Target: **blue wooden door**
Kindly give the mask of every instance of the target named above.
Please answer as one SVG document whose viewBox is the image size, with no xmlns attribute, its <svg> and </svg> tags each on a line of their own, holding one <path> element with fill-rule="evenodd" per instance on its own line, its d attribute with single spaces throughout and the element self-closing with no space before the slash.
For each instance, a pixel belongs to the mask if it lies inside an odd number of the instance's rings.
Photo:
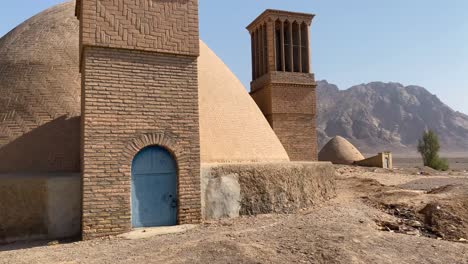
<svg viewBox="0 0 468 264">
<path fill-rule="evenodd" d="M 176 185 L 177 171 L 176 162 L 168 151 L 161 147 L 156 146 L 152 146 L 143 149 L 136 155 L 132 163 L 132 183 L 131 187 L 132 223 L 133 227 L 141 227 L 164 226 L 176 225 L 177 217 L 177 183 Z"/>
</svg>

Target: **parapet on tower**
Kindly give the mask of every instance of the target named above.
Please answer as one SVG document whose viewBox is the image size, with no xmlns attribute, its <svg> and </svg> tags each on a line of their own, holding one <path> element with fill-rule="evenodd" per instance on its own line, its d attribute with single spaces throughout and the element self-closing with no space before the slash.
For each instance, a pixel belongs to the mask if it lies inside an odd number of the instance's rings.
<svg viewBox="0 0 468 264">
<path fill-rule="evenodd" d="M 251 95 L 265 116 L 286 150 L 292 161 L 317 161 L 316 110 L 316 82 L 310 68 L 310 26 L 314 15 L 276 10 L 266 10 L 247 27 L 251 35 L 252 49 L 252 70 Z"/>
</svg>

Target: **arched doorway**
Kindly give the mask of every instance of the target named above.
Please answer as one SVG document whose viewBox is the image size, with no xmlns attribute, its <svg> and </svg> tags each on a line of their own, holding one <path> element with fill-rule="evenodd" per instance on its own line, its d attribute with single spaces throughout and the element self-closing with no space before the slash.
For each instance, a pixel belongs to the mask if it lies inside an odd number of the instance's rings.
<svg viewBox="0 0 468 264">
<path fill-rule="evenodd" d="M 131 200 L 132 212 L 132 223 L 133 227 L 141 227 L 166 226 L 175 225 L 177 221 L 177 168 L 176 161 L 167 150 L 159 146 L 150 146 L 141 150 L 134 158 L 132 164 Z"/>
</svg>

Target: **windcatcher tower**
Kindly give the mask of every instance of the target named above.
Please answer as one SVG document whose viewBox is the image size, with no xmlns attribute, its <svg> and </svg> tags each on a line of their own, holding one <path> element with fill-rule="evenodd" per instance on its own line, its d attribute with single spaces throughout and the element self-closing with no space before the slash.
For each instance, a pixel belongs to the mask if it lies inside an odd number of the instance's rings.
<svg viewBox="0 0 468 264">
<path fill-rule="evenodd" d="M 150 184 L 155 181 L 144 175 L 164 176 L 163 169 L 170 170 L 170 174 L 174 173 L 175 193 L 163 197 L 158 206 L 165 209 L 169 206 L 177 212 L 175 219 L 178 224 L 198 223 L 201 217 L 199 124 L 197 59 L 199 55 L 198 0 L 147 0 L 127 1 L 105 0 L 77 0 L 76 13 L 80 21 L 80 47 L 82 83 L 82 147 L 83 199 L 82 230 L 84 239 L 116 234 L 128 231 L 137 224 L 144 224 L 140 218 L 157 220 L 166 216 L 151 208 L 155 190 Z M 131 164 L 139 154 L 148 159 L 141 158 L 143 166 L 138 165 L 138 183 Z M 165 159 L 168 152 L 177 166 L 173 170 Z M 148 179 L 148 185 L 140 184 Z"/>
<path fill-rule="evenodd" d="M 246 28 L 251 34 L 252 48 L 252 70 L 251 95 L 265 116 L 286 150 L 292 161 L 317 161 L 316 110 L 316 83 L 310 68 L 310 26 L 314 15 L 274 10 L 266 10 Z"/>
</svg>

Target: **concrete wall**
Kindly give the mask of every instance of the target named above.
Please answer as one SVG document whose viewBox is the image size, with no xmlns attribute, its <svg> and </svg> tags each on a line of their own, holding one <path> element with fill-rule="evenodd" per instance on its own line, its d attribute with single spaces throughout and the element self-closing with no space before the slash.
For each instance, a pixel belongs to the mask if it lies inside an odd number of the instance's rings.
<svg viewBox="0 0 468 264">
<path fill-rule="evenodd" d="M 227 217 L 235 217 L 241 215 L 252 215 L 270 213 L 294 213 L 301 209 L 310 207 L 323 202 L 335 196 L 335 171 L 331 163 L 325 162 L 287 162 L 283 163 L 254 163 L 232 164 L 202 164 L 201 172 L 202 194 L 202 212 L 204 219 L 215 219 Z"/>
<path fill-rule="evenodd" d="M 55 173 L 51 174 L 0 174 L 0 243 L 22 240 L 43 239 L 55 239 L 75 237 L 80 235 L 81 217 L 81 191 L 80 174 L 66 174 Z"/>
</svg>

